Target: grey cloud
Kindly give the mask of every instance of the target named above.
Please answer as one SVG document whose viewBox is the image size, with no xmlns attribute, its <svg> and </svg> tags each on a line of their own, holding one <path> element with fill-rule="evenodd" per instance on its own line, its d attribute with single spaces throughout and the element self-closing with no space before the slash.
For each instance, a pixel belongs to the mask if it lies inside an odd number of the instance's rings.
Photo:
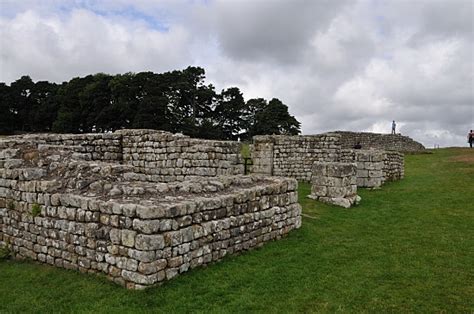
<svg viewBox="0 0 474 314">
<path fill-rule="evenodd" d="M 282 63 L 297 63 L 308 47 L 312 36 L 318 31 L 326 28 L 336 12 L 345 5 L 346 1 L 328 1 L 324 0 L 316 1 L 305 0 L 287 1 L 282 0 L 270 1 L 219 1 L 214 8 L 214 29 L 217 33 L 218 39 L 224 53 L 232 58 L 239 60 L 249 60 L 274 61 Z"/>
<path fill-rule="evenodd" d="M 238 85 L 247 97 L 279 97 L 302 123 L 303 132 L 309 134 L 339 129 L 360 131 L 365 130 L 390 132 L 390 120 L 396 119 L 402 132 L 428 145 L 465 145 L 465 133 L 474 126 L 473 2 L 469 0 L 369 1 L 312 1 L 308 0 L 240 1 L 152 1 L 144 0 L 64 1 L 46 0 L 39 5 L 35 0 L 13 1 L 5 0 L 1 2 L 0 35 L 2 50 L 0 59 L 1 73 L 0 80 L 16 79 L 22 74 L 32 74 L 35 79 L 57 80 L 102 71 L 111 73 L 146 70 L 161 71 L 184 67 L 193 64 L 206 67 L 208 79 L 219 89 Z M 166 32 L 155 29 L 150 17 L 167 27 Z M 34 14 L 23 20 L 19 18 L 28 10 Z M 59 7 L 67 5 L 66 15 Z M 129 8 L 134 8 L 129 14 L 121 14 Z M 85 16 L 72 18 L 78 12 Z"/>
</svg>

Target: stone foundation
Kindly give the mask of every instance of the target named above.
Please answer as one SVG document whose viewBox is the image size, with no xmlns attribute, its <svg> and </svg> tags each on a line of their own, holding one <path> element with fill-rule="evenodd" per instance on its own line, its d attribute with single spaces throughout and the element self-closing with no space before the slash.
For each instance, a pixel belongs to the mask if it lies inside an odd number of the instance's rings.
<svg viewBox="0 0 474 314">
<path fill-rule="evenodd" d="M 297 183 L 295 179 L 257 176 L 219 176 L 217 171 L 210 176 L 193 177 L 196 173 L 173 182 L 158 182 L 163 174 L 146 173 L 154 167 L 146 162 L 157 162 L 157 167 L 179 169 L 178 160 L 203 160 L 210 154 L 228 154 L 220 143 L 208 142 L 204 149 L 185 143 L 187 138 L 162 140 L 161 134 L 150 136 L 145 132 L 131 139 L 129 143 L 122 142 L 124 164 L 103 162 L 104 155 L 96 160 L 83 151 L 84 147 L 73 142 L 68 145 L 50 145 L 46 143 L 26 142 L 17 138 L 0 142 L 0 245 L 8 245 L 15 258 L 28 258 L 59 267 L 91 273 L 104 273 L 113 281 L 132 289 L 140 289 L 169 279 L 192 268 L 219 260 L 225 256 L 258 247 L 271 240 L 280 238 L 301 225 L 301 208 L 297 201 Z M 224 169 L 233 169 L 231 163 L 225 167 L 191 162 L 188 167 Z M 180 141 L 184 145 L 160 147 L 157 143 Z M 174 160 L 173 164 L 162 163 L 158 166 L 160 160 Z M 160 148 L 170 159 L 158 156 Z"/>
<path fill-rule="evenodd" d="M 357 166 L 355 163 L 323 162 L 314 162 L 312 169 L 313 174 L 311 180 L 311 194 L 307 197 L 327 203 L 348 208 L 360 200 L 357 194 L 356 176 Z"/>
</svg>

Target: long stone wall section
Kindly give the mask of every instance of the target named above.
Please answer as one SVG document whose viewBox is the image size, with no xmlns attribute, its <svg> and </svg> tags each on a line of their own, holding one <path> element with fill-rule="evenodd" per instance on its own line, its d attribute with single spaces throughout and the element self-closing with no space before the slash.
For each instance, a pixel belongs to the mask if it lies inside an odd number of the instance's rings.
<svg viewBox="0 0 474 314">
<path fill-rule="evenodd" d="M 84 160 L 85 156 L 76 152 L 77 147 L 15 142 L 10 141 L 1 143 L 0 156 L 0 244 L 8 246 L 16 258 L 28 258 L 59 267 L 91 273 L 104 273 L 113 281 L 132 289 L 140 289 L 169 279 L 192 268 L 219 260 L 227 255 L 257 247 L 270 240 L 279 238 L 301 225 L 301 208 L 297 201 L 297 183 L 295 179 L 254 176 L 219 176 L 169 183 L 159 183 L 146 181 L 148 175 L 136 173 L 133 165 Z"/>
<path fill-rule="evenodd" d="M 45 145 L 67 146 L 69 150 L 71 150 L 82 155 L 84 159 L 89 160 L 116 161 L 122 160 L 122 146 L 121 144 L 122 138 L 121 134 L 115 133 L 101 133 L 79 134 L 48 134 L 30 134 L 18 136 L 10 136 L 3 138 L 0 145 L 5 146 L 9 145 L 13 146 L 17 144 L 30 143 L 36 145 L 47 144 Z"/>
<path fill-rule="evenodd" d="M 147 181 L 166 182 L 183 181 L 189 179 L 201 177 L 211 177 L 223 175 L 243 174 L 243 167 L 240 152 L 240 143 L 229 141 L 219 141 L 195 139 L 186 136 L 151 130 L 121 130 L 123 159 L 125 164 L 133 165 L 138 173 L 147 174 Z"/>
<path fill-rule="evenodd" d="M 195 139 L 179 134 L 174 134 L 162 131 L 143 129 L 139 130 L 122 130 L 107 134 L 41 134 L 6 137 L 0 141 L 0 149 L 28 143 L 36 147 L 40 145 L 53 145 L 59 148 L 64 147 L 73 152 L 83 160 L 118 162 L 134 166 L 133 172 L 146 175 L 145 180 L 157 182 L 171 182 L 200 177 L 210 177 L 224 175 L 243 174 L 243 168 L 240 143 L 231 141 L 218 141 Z M 143 180 L 143 176 L 139 177 Z"/>
<path fill-rule="evenodd" d="M 358 187 L 376 188 L 381 186 L 384 182 L 399 180 L 404 177 L 404 158 L 403 153 L 391 150 L 387 151 L 378 149 L 365 149 L 361 150 L 342 148 L 342 134 L 326 133 L 328 134 L 305 136 L 255 136 L 251 148 L 251 155 L 253 162 L 253 173 L 271 176 L 280 176 L 291 177 L 303 182 L 311 182 L 313 162 L 339 162 L 354 163 L 358 164 L 357 177 L 357 183 Z"/>
<path fill-rule="evenodd" d="M 403 152 L 416 152 L 425 150 L 425 147 L 420 143 L 415 141 L 409 137 L 398 134 L 384 134 L 365 132 L 334 131 L 329 134 L 337 134 L 341 135 L 340 142 L 342 149 L 351 149 L 358 143 L 360 143 L 363 149 L 393 150 Z"/>
<path fill-rule="evenodd" d="M 251 152 L 253 163 L 253 173 L 269 175 L 291 177 L 303 181 L 309 182 L 311 178 L 312 166 L 315 161 L 336 161 L 339 157 L 340 135 L 323 134 L 319 135 L 297 136 L 272 135 L 274 136 L 254 136 Z"/>
</svg>

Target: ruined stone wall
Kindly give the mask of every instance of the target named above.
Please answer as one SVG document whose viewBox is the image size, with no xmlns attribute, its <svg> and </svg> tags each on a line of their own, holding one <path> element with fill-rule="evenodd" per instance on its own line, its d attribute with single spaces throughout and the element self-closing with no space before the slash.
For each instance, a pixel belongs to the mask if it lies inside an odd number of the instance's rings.
<svg viewBox="0 0 474 314">
<path fill-rule="evenodd" d="M 359 141 L 363 149 L 393 150 L 403 152 L 413 152 L 426 150 L 424 146 L 407 136 L 403 136 L 399 134 L 384 134 L 364 132 L 335 131 L 330 134 L 335 133 L 341 135 L 340 143 L 342 148 L 350 149 L 354 147 Z"/>
<path fill-rule="evenodd" d="M 360 150 L 341 148 L 341 134 L 326 133 L 326 134 L 306 136 L 255 136 L 251 148 L 251 154 L 253 162 L 252 172 L 258 174 L 291 177 L 301 181 L 310 182 L 313 173 L 312 169 L 314 162 L 328 162 L 357 163 L 357 187 L 379 188 L 384 182 L 398 180 L 404 178 L 404 157 L 402 153 L 395 151 L 387 151 L 378 149 Z"/>
<path fill-rule="evenodd" d="M 299 136 L 285 136 L 281 135 L 265 136 L 254 136 L 251 150 L 253 165 L 253 173 L 269 175 L 291 177 L 303 181 L 309 182 L 311 178 L 311 172 L 312 166 L 315 161 L 338 161 L 339 155 L 340 143 L 339 145 L 340 135 L 323 134 L 319 135 Z"/>
<path fill-rule="evenodd" d="M 394 151 L 385 151 L 384 154 L 383 181 L 385 182 L 390 181 L 394 181 L 399 180 L 404 178 L 404 156 L 402 153 Z"/>
<path fill-rule="evenodd" d="M 377 188 L 381 186 L 385 180 L 383 171 L 385 163 L 386 154 L 384 151 L 372 150 L 354 150 L 354 160 L 357 166 L 357 186 L 360 187 L 373 188 Z"/>
<path fill-rule="evenodd" d="M 404 175 L 404 154 L 396 151 L 389 151 L 370 149 L 372 150 L 350 150 L 345 149 L 340 150 L 339 161 L 344 162 L 355 162 L 357 165 L 357 187 L 378 188 L 385 182 L 403 179 Z"/>
<path fill-rule="evenodd" d="M 36 145 L 24 143 L 14 147 L 10 141 L 0 151 L 0 245 L 8 245 L 16 258 L 28 258 L 60 267 L 93 273 L 104 273 L 112 280 L 129 288 L 143 288 L 169 279 L 192 268 L 219 260 L 226 255 L 260 246 L 271 239 L 277 239 L 301 225 L 301 208 L 297 201 L 297 183 L 295 179 L 258 177 L 226 176 L 172 183 L 158 183 L 138 181 L 133 166 L 99 161 L 85 161 L 81 155 L 65 146 Z"/>
<path fill-rule="evenodd" d="M 147 175 L 147 181 L 166 182 L 181 181 L 192 178 L 201 177 L 210 177 L 224 175 L 243 174 L 243 167 L 240 152 L 240 143 L 229 141 L 220 141 L 193 139 L 186 136 L 151 130 L 123 130 L 118 132 L 122 135 L 123 159 L 125 164 L 133 165 L 138 173 Z"/>
<path fill-rule="evenodd" d="M 133 166 L 132 172 L 146 176 L 140 176 L 140 180 L 146 180 L 156 182 L 165 182 L 182 181 L 186 179 L 200 177 L 210 177 L 222 175 L 243 174 L 243 168 L 240 150 L 240 143 L 229 141 L 219 141 L 195 139 L 182 135 L 162 131 L 141 129 L 143 130 L 121 130 L 108 134 L 41 134 L 5 137 L 0 143 L 0 148 L 8 146 L 13 147 L 27 143 L 34 145 L 53 145 L 59 148 L 63 146 L 79 155 L 86 160 L 119 162 Z"/>
<path fill-rule="evenodd" d="M 7 145 L 6 142 L 10 142 L 13 145 L 25 143 L 29 143 L 37 145 L 45 144 L 48 145 L 67 146 L 70 150 L 83 155 L 84 159 L 91 160 L 114 161 L 120 161 L 122 158 L 122 147 L 121 143 L 122 139 L 122 135 L 115 133 L 92 133 L 90 134 L 31 134 L 19 136 L 10 136 L 2 139 L 4 143 L 0 145 Z"/>
</svg>

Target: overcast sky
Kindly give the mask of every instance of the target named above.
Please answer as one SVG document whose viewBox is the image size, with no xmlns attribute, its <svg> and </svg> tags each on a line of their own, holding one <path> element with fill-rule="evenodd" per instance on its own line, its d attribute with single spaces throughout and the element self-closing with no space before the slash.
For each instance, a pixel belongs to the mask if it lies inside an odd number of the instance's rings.
<svg viewBox="0 0 474 314">
<path fill-rule="evenodd" d="M 349 0 L 209 0 L 205 1 L 153 0 L 70 0 L 0 0 L 0 80 L 9 84 L 23 75 L 30 75 L 33 80 L 63 81 L 97 72 L 116 73 L 147 71 L 161 72 L 196 65 L 206 68 L 207 80 L 219 90 L 235 85 L 242 90 L 246 99 L 257 97 L 281 99 L 302 124 L 303 134 L 314 134 L 334 130 L 390 132 L 391 120 L 396 119 L 399 131 L 430 147 L 436 144 L 443 146 L 466 146 L 466 134 L 474 125 L 474 0 Z"/>
</svg>

